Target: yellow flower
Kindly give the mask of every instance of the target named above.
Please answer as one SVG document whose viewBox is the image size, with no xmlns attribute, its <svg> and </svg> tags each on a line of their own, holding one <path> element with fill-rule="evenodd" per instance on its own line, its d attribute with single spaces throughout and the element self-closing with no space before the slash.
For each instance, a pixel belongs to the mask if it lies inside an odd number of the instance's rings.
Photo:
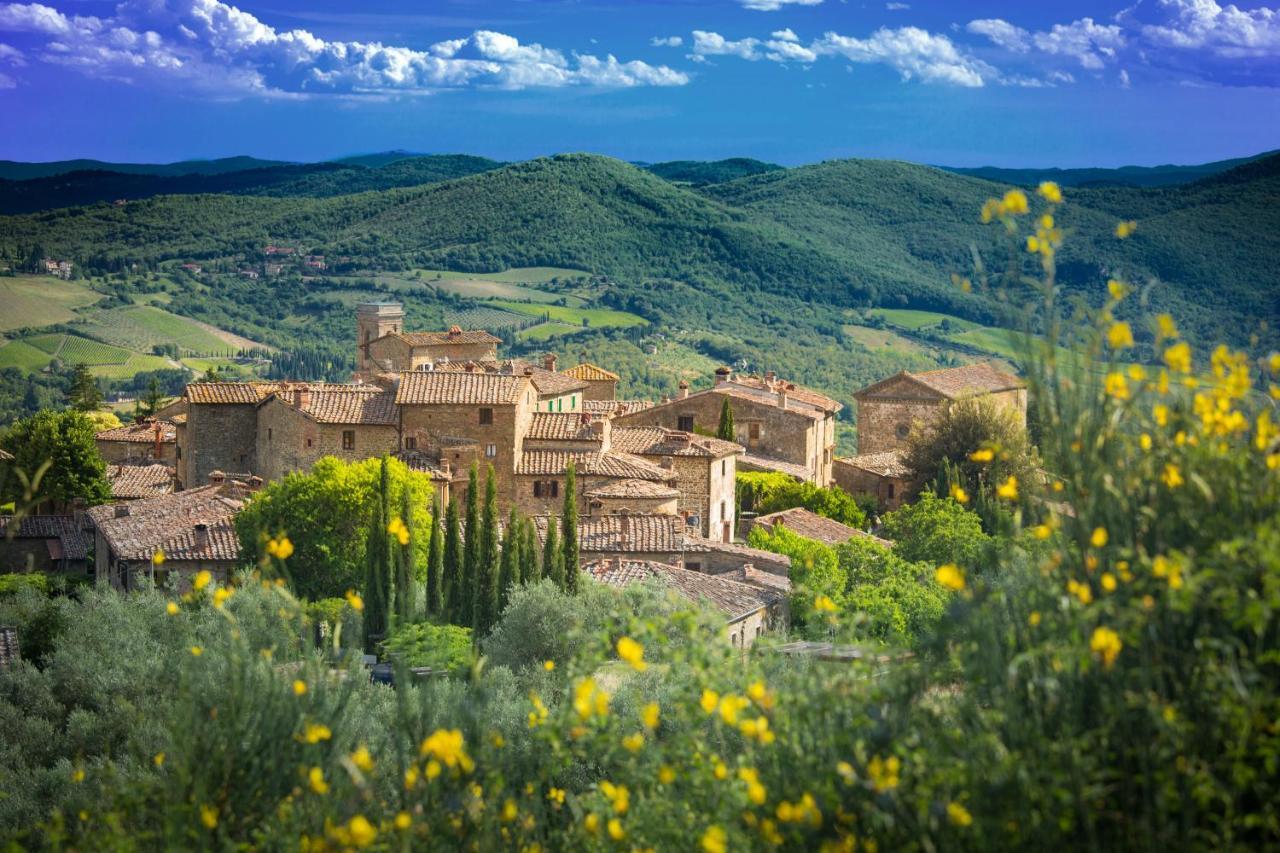
<svg viewBox="0 0 1280 853">
<path fill-rule="evenodd" d="M 955 563 L 949 563 L 938 567 L 935 573 L 936 580 L 942 585 L 947 588 L 956 591 L 961 590 L 965 588 L 966 583 L 963 571 Z"/>
<path fill-rule="evenodd" d="M 709 689 L 704 689 L 701 696 L 700 705 L 704 712 L 708 714 L 714 713 L 718 706 L 720 697 L 718 693 Z"/>
<path fill-rule="evenodd" d="M 285 560 L 294 552 L 294 547 L 291 542 L 287 537 L 281 537 L 277 543 L 276 555 L 278 559 Z"/>
<path fill-rule="evenodd" d="M 587 720 L 594 714 L 602 717 L 607 715 L 610 695 L 598 687 L 594 679 L 588 677 L 579 680 L 575 686 L 573 704 L 574 708 L 581 720 Z"/>
<path fill-rule="evenodd" d="M 1039 611 L 1033 611 L 1028 616 L 1028 624 L 1032 627 L 1037 627 L 1040 623 L 1042 618 Z"/>
<path fill-rule="evenodd" d="M 584 827 L 588 832 L 593 834 L 598 831 L 599 819 L 595 813 L 588 813 L 584 818 Z"/>
<path fill-rule="evenodd" d="M 377 829 L 362 815 L 357 815 L 349 821 L 346 830 L 351 843 L 358 848 L 366 847 L 372 844 L 377 837 Z"/>
<path fill-rule="evenodd" d="M 229 598 L 233 596 L 233 591 L 226 587 L 219 587 L 215 592 L 213 602 L 215 607 L 220 609 Z"/>
<path fill-rule="evenodd" d="M 394 825 L 397 830 L 404 831 L 409 829 L 412 824 L 411 816 L 406 811 L 401 811 L 396 816 L 394 820 Z"/>
<path fill-rule="evenodd" d="M 1063 200 L 1061 189 L 1057 183 L 1050 181 L 1045 181 L 1040 183 L 1037 189 L 1037 193 L 1048 202 L 1052 204 L 1060 204 Z"/>
<path fill-rule="evenodd" d="M 1192 356 L 1189 344 L 1184 341 L 1176 344 L 1166 349 L 1163 355 L 1163 360 L 1172 372 L 1185 373 L 1190 373 Z"/>
<path fill-rule="evenodd" d="M 641 719 L 644 726 L 650 730 L 654 729 L 658 726 L 660 717 L 660 709 L 658 704 L 652 702 L 645 705 L 641 710 Z"/>
<path fill-rule="evenodd" d="M 164 563 L 165 559 L 165 555 L 162 549 L 157 549 L 152 556 L 152 561 L 154 565 L 158 566 Z"/>
<path fill-rule="evenodd" d="M 1118 634 L 1109 628 L 1100 626 L 1093 631 L 1090 642 L 1090 649 L 1097 656 L 1101 658 L 1105 667 L 1110 668 L 1123 648 L 1123 644 Z"/>
<path fill-rule="evenodd" d="M 1149 452 L 1152 447 L 1152 439 L 1150 435 L 1146 433 L 1142 433 L 1139 438 L 1139 445 L 1144 452 Z"/>
<path fill-rule="evenodd" d="M 193 589 L 197 591 L 203 590 L 212 580 L 212 575 L 210 571 L 206 570 L 202 570 L 196 574 L 193 580 Z M 157 552 L 162 560 L 163 562 L 163 555 Z"/>
<path fill-rule="evenodd" d="M 1109 540 L 1108 531 L 1103 527 L 1096 527 L 1092 533 L 1090 539 L 1090 544 L 1096 548 L 1102 548 L 1106 546 Z"/>
<path fill-rule="evenodd" d="M 431 756 L 451 768 L 459 767 L 466 772 L 471 772 L 474 764 L 465 751 L 463 734 L 457 729 L 450 730 L 438 729 L 423 741 L 420 747 L 420 754 L 425 757 Z"/>
<path fill-rule="evenodd" d="M 1130 325 L 1126 322 L 1121 321 L 1111 325 L 1107 332 L 1107 341 L 1111 349 L 1117 350 L 1134 347 L 1134 340 Z"/>
<path fill-rule="evenodd" d="M 1179 334 L 1176 324 L 1171 315 L 1164 313 L 1156 316 L 1157 334 L 1160 339 L 1176 338 Z"/>
<path fill-rule="evenodd" d="M 566 794 L 565 790 L 555 787 L 551 787 L 548 791 L 547 798 L 549 801 L 558 806 L 564 803 Z"/>
<path fill-rule="evenodd" d="M 984 463 L 992 461 L 994 457 L 994 451 L 988 448 L 983 448 L 974 451 L 969 455 L 970 460 L 975 462 Z"/>
<path fill-rule="evenodd" d="M 216 806 L 208 805 L 202 805 L 200 808 L 200 816 L 202 824 L 211 831 L 217 827 L 219 818 L 219 811 Z"/>
<path fill-rule="evenodd" d="M 543 665 L 544 670 L 549 672 L 555 670 L 555 662 L 552 660 L 546 660 Z"/>
<path fill-rule="evenodd" d="M 510 822 L 516 819 L 519 813 L 517 804 L 513 799 L 509 798 L 504 801 L 500 818 L 504 822 Z"/>
<path fill-rule="evenodd" d="M 1166 579 L 1171 589 L 1180 589 L 1183 583 L 1181 566 L 1176 562 L 1162 555 L 1158 555 L 1153 559 L 1152 568 L 1154 577 Z"/>
<path fill-rule="evenodd" d="M 997 486 L 996 493 L 999 498 L 1012 501 L 1018 499 L 1018 483 L 1015 476 L 1011 475 L 1003 483 Z"/>
<path fill-rule="evenodd" d="M 420 774 L 419 769 L 415 766 L 411 765 L 404 771 L 403 778 L 403 785 L 406 790 L 412 790 L 416 787 Z M 431 761 L 428 766 L 428 778 L 434 778 L 439 775 L 439 762 Z M 430 773 L 431 765 L 434 765 L 436 769 L 434 774 Z"/>
<path fill-rule="evenodd" d="M 302 739 L 305 743 L 314 744 L 331 739 L 332 733 L 328 726 L 323 724 L 309 723 L 305 726 Z"/>
<path fill-rule="evenodd" d="M 370 753 L 366 746 L 362 744 L 350 755 L 351 762 L 363 772 L 367 773 L 372 771 L 374 767 L 374 762 Z"/>
<path fill-rule="evenodd" d="M 1107 282 L 1108 291 L 1111 297 L 1118 301 L 1123 299 L 1129 294 L 1130 290 L 1129 286 L 1125 283 L 1116 279 L 1112 279 Z"/>
<path fill-rule="evenodd" d="M 1163 427 L 1167 425 L 1169 411 L 1166 405 L 1157 403 L 1153 407 L 1153 419 L 1157 425 Z"/>
<path fill-rule="evenodd" d="M 701 838 L 701 849 L 706 853 L 725 853 L 728 849 L 726 831 L 718 825 L 711 825 L 703 834 Z"/>
<path fill-rule="evenodd" d="M 1079 600 L 1081 604 L 1087 605 L 1092 602 L 1092 588 L 1086 583 L 1080 583 L 1074 580 L 1069 580 L 1067 584 L 1067 589 L 1071 593 Z"/>
<path fill-rule="evenodd" d="M 164 752 L 158 752 L 153 758 L 153 762 L 156 767 L 162 767 L 166 759 L 166 756 Z"/>
<path fill-rule="evenodd" d="M 323 770 L 317 766 L 311 768 L 308 773 L 308 783 L 311 790 L 317 794 L 322 795 L 326 794 L 329 789 L 329 785 L 325 780 Z"/>
<path fill-rule="evenodd" d="M 364 607 L 363 598 L 353 590 L 348 590 L 345 596 L 347 602 L 352 609 L 358 612 L 362 611 Z"/>
<path fill-rule="evenodd" d="M 1049 538 L 1052 534 L 1052 528 L 1046 524 L 1040 524 L 1033 527 L 1031 531 L 1034 537 L 1041 540 Z"/>
<path fill-rule="evenodd" d="M 1104 387 L 1104 391 L 1107 396 L 1117 400 L 1128 400 L 1130 395 L 1128 383 L 1123 373 L 1117 372 L 1110 372 L 1105 378 Z"/>
<path fill-rule="evenodd" d="M 624 636 L 616 643 L 616 649 L 619 657 L 637 671 L 643 671 L 648 667 L 643 658 L 644 648 L 637 642 L 629 637 Z"/>
<path fill-rule="evenodd" d="M 878 791 L 892 790 L 898 786 L 899 782 L 900 761 L 897 756 L 891 756 L 884 760 L 877 756 L 868 763 L 867 773 L 872 782 L 873 787 Z"/>
<path fill-rule="evenodd" d="M 1131 220 L 1118 223 L 1115 229 L 1115 234 L 1118 239 L 1126 239 L 1136 231 L 1137 223 Z"/>
<path fill-rule="evenodd" d="M 1001 202 L 1001 206 L 1004 212 L 1019 215 L 1028 213 L 1028 200 L 1026 195 L 1022 190 L 1015 189 L 1007 191 Z"/>
<path fill-rule="evenodd" d="M 166 606 L 166 612 L 171 616 L 180 614 L 180 606 L 175 602 L 169 601 Z"/>
<path fill-rule="evenodd" d="M 676 776 L 674 769 L 664 764 L 659 770 L 658 778 L 660 783 L 665 785 L 670 784 L 675 780 Z"/>
<path fill-rule="evenodd" d="M 969 499 L 966 490 L 958 484 L 952 483 L 950 490 L 950 496 L 960 504 L 964 504 L 968 502 Z"/>
<path fill-rule="evenodd" d="M 836 604 L 831 598 L 824 594 L 817 597 L 814 602 L 814 610 L 821 612 L 834 612 L 838 609 Z"/>
<path fill-rule="evenodd" d="M 300 679 L 295 679 L 292 686 L 295 696 L 301 696 L 306 694 L 308 690 L 306 682 Z"/>
<path fill-rule="evenodd" d="M 626 833 L 619 819 L 617 818 L 610 818 L 607 824 L 607 831 L 610 838 L 616 841 L 620 841 L 625 838 Z"/>
<path fill-rule="evenodd" d="M 971 825 L 973 820 L 969 811 L 962 804 L 955 802 L 950 802 L 947 807 L 948 820 L 954 825 L 961 827 L 967 827 Z"/>
<path fill-rule="evenodd" d="M 1115 590 L 1117 586 L 1117 581 L 1114 575 L 1108 572 L 1102 574 L 1100 578 L 1100 583 L 1103 589 L 1108 592 L 1111 592 Z"/>
<path fill-rule="evenodd" d="M 644 747 L 644 738 L 643 734 L 638 732 L 625 736 L 622 741 L 622 745 L 629 751 L 635 753 Z"/>
<path fill-rule="evenodd" d="M 1171 489 L 1176 488 L 1183 484 L 1184 480 L 1178 466 L 1171 463 L 1165 463 L 1162 479 L 1166 486 Z"/>
<path fill-rule="evenodd" d="M 71 778 L 74 783 L 79 783 L 83 782 L 86 776 L 85 772 L 83 768 L 76 768 L 73 772 Z"/>
<path fill-rule="evenodd" d="M 192 645 L 189 650 L 192 655 L 198 657 L 202 655 L 203 651 L 202 647 L 196 645 Z"/>
<path fill-rule="evenodd" d="M 1033 235 L 1029 235 L 1026 239 L 1026 250 L 1030 253 L 1038 253 L 1040 250 L 1040 243 L 1037 237 Z"/>
</svg>

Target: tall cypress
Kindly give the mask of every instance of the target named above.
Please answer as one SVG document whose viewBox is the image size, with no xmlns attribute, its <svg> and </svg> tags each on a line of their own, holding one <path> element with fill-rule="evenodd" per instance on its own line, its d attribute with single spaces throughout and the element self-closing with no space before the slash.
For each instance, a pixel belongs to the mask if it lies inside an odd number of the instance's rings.
<svg viewBox="0 0 1280 853">
<path fill-rule="evenodd" d="M 416 554 L 415 531 L 413 523 L 413 505 L 412 490 L 406 482 L 402 492 L 401 520 L 407 535 L 405 543 L 399 545 L 396 563 L 397 572 L 395 589 L 396 599 L 396 615 L 400 624 L 405 624 L 413 621 L 416 608 Z"/>
<path fill-rule="evenodd" d="M 557 527 L 553 518 L 549 518 L 543 549 L 543 577 L 551 579 L 559 588 L 564 589 L 564 568 L 559 545 Z"/>
<path fill-rule="evenodd" d="M 461 577 L 462 583 L 458 625 L 474 627 L 474 609 L 476 593 L 476 581 L 479 568 L 480 546 L 482 539 L 480 528 L 480 511 L 479 507 L 480 493 L 478 481 L 478 465 L 473 462 L 469 474 L 463 546 L 463 561 Z"/>
<path fill-rule="evenodd" d="M 736 432 L 733 413 L 728 396 L 724 396 L 722 403 L 716 437 L 728 441 L 736 441 Z"/>
<path fill-rule="evenodd" d="M 537 545 L 535 526 L 531 518 L 524 518 L 521 527 L 521 534 L 523 538 L 520 554 L 522 565 L 520 576 L 522 584 L 535 583 L 541 576 L 539 561 L 539 553 Z"/>
<path fill-rule="evenodd" d="M 480 536 L 475 593 L 473 636 L 478 639 L 487 635 L 495 622 L 498 605 L 498 587 L 499 565 L 501 558 L 499 542 L 496 475 L 493 466 L 489 465 L 487 470 L 484 505 L 480 527 Z"/>
<path fill-rule="evenodd" d="M 457 499 L 451 499 L 446 512 L 445 533 L 442 561 L 443 569 L 441 591 L 445 603 L 442 616 L 450 623 L 457 625 L 469 625 L 469 620 L 463 620 L 463 606 L 465 587 L 462 578 L 464 558 L 460 527 L 460 520 Z"/>
<path fill-rule="evenodd" d="M 507 605 L 512 588 L 518 584 L 521 567 L 520 549 L 522 536 L 522 529 L 514 507 L 510 511 L 507 525 L 502 541 L 502 554 L 498 582 L 497 613 L 500 615 Z"/>
<path fill-rule="evenodd" d="M 564 502 L 561 520 L 561 545 L 564 580 L 562 586 L 567 592 L 576 593 L 578 586 L 579 562 L 578 529 L 578 514 L 576 498 L 576 472 L 574 463 L 570 462 L 566 467 L 566 484 L 564 492 Z"/>
<path fill-rule="evenodd" d="M 435 618 L 441 614 L 443 599 L 442 592 L 444 543 L 440 513 L 441 509 L 439 495 L 433 488 L 431 512 L 431 528 L 428 545 L 428 558 L 426 584 L 426 610 L 429 617 Z"/>
<path fill-rule="evenodd" d="M 394 559 L 388 529 L 390 511 L 389 500 L 389 471 L 388 458 L 384 457 L 381 464 L 379 481 L 366 546 L 366 572 L 364 596 L 363 627 L 364 648 L 367 654 L 374 654 L 378 642 L 387 635 L 387 612 L 390 594 L 391 566 Z"/>
</svg>

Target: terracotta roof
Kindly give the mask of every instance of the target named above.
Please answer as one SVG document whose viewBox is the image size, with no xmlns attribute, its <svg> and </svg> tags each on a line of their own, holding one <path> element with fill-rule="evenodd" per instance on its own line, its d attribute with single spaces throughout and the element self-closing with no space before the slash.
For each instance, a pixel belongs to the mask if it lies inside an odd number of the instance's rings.
<svg viewBox="0 0 1280 853">
<path fill-rule="evenodd" d="M 320 423 L 375 425 L 396 425 L 398 421 L 398 412 L 395 405 L 395 393 L 375 385 L 324 385 L 315 390 L 311 390 L 305 405 L 298 407 L 293 393 L 283 389 L 273 395 L 286 405 L 293 406 Z"/>
<path fill-rule="evenodd" d="M 174 470 L 165 464 L 139 465 L 118 465 L 108 464 L 106 470 L 107 478 L 111 486 L 113 498 L 127 500 L 154 497 L 174 492 Z"/>
<path fill-rule="evenodd" d="M 525 377 L 481 372 L 415 371 L 402 373 L 395 399 L 396 405 L 515 405 L 519 400 Z"/>
<path fill-rule="evenodd" d="M 578 535 L 580 552 L 584 554 L 599 553 L 659 553 L 677 555 L 685 550 L 686 535 L 684 521 L 677 516 L 658 514 L 631 514 L 626 516 L 615 515 L 584 517 L 579 518 Z M 544 542 L 549 517 L 539 516 L 534 519 L 540 543 Z M 553 523 L 559 523 L 559 518 L 550 518 Z M 627 533 L 622 533 L 625 525 Z"/>
<path fill-rule="evenodd" d="M 455 327 L 448 331 L 442 332 L 413 332 L 393 334 L 414 347 L 422 347 L 458 344 L 501 344 L 501 339 L 483 330 L 462 330 Z"/>
<path fill-rule="evenodd" d="M 519 475 L 556 475 L 564 473 L 567 465 L 571 460 L 575 462 L 578 475 L 610 477 L 659 481 L 664 482 L 673 477 L 673 473 L 637 457 L 617 452 L 546 450 L 525 450 L 518 461 L 515 473 Z"/>
<path fill-rule="evenodd" d="M 722 576 L 704 574 L 661 563 L 648 561 L 605 560 L 586 564 L 582 567 L 583 571 L 602 583 L 620 587 L 652 577 L 656 578 L 683 597 L 695 603 L 707 602 L 732 622 L 736 621 L 782 600 L 782 594 L 776 590 L 754 586 Z"/>
<path fill-rule="evenodd" d="M 729 380 L 729 384 L 775 395 L 778 387 L 784 387 L 789 400 L 795 400 L 821 409 L 827 412 L 837 412 L 843 408 L 842 404 L 836 400 L 812 389 L 779 379 L 771 379 L 752 375 L 747 376 L 736 376 Z"/>
<path fill-rule="evenodd" d="M 150 444 L 155 442 L 155 430 L 153 421 L 143 421 L 106 430 L 96 433 L 95 439 L 101 441 L 109 441 L 143 443 Z M 176 434 L 174 428 L 174 424 L 170 421 L 160 420 L 161 432 L 160 438 L 162 443 L 171 443 L 175 441 Z"/>
<path fill-rule="evenodd" d="M 173 416 L 170 421 L 176 426 L 186 425 L 188 418 L 187 414 L 182 413 Z"/>
<path fill-rule="evenodd" d="M 801 480 L 807 480 L 812 476 L 812 472 L 805 466 L 795 463 L 775 459 L 748 452 L 739 457 L 738 463 L 739 469 L 770 471 L 786 474 Z"/>
<path fill-rule="evenodd" d="M 563 373 L 580 380 L 589 381 L 620 381 L 620 376 L 588 362 L 584 362 L 567 369 Z"/>
<path fill-rule="evenodd" d="M 600 437 L 593 428 L 590 422 L 584 422 L 582 413 L 565 413 L 535 412 L 525 439 L 568 441 L 598 441 Z"/>
<path fill-rule="evenodd" d="M 584 390 L 588 387 L 587 383 L 567 373 L 562 373 L 551 371 L 527 361 L 516 359 L 503 364 L 502 369 L 509 369 L 518 374 L 523 373 L 526 369 L 530 371 L 532 380 L 535 388 L 541 396 L 561 396 L 575 392 Z"/>
<path fill-rule="evenodd" d="M 279 389 L 279 383 L 261 382 L 219 382 L 199 382 L 188 384 L 184 396 L 189 403 L 196 404 L 257 404 Z"/>
<path fill-rule="evenodd" d="M 779 394 L 768 387 L 765 380 L 756 380 L 752 376 L 744 379 L 734 379 L 690 394 L 690 398 L 706 395 L 728 396 L 766 407 L 779 408 Z M 816 392 L 791 385 L 787 391 L 786 412 L 822 421 L 828 414 L 841 410 L 842 404 Z M 677 399 L 657 405 L 664 407 L 682 404 L 682 400 Z"/>
<path fill-rule="evenodd" d="M 430 475 L 433 479 L 448 480 L 452 479 L 451 475 L 446 473 L 439 465 L 437 461 L 421 451 L 413 450 L 402 450 L 393 454 L 394 458 L 402 462 L 411 470 Z"/>
<path fill-rule="evenodd" d="M 17 530 L 12 534 L 19 539 L 51 539 L 59 541 L 63 558 L 70 560 L 86 560 L 91 542 L 91 536 L 77 521 L 75 517 L 67 515 L 26 515 L 19 520 Z M 0 538 L 7 537 L 14 522 L 13 516 L 0 516 Z"/>
<path fill-rule="evenodd" d="M 743 448 L 735 443 L 712 437 L 708 437 L 656 427 L 614 427 L 611 432 L 611 445 L 622 451 L 638 455 L 718 458 L 743 452 Z"/>
<path fill-rule="evenodd" d="M 704 538 L 692 530 L 685 540 L 685 551 L 689 553 L 717 553 L 730 555 L 741 560 L 744 565 L 749 563 L 766 572 L 776 568 L 778 573 L 789 574 L 791 560 L 787 556 L 735 543 L 727 543 L 717 539 Z"/>
<path fill-rule="evenodd" d="M 990 363 L 984 362 L 975 364 L 918 373 L 912 373 L 908 375 L 950 399 L 978 393 L 988 393 L 1025 388 L 1025 383 L 1017 377 L 993 367 Z"/>
<path fill-rule="evenodd" d="M 657 499 L 678 497 L 680 493 L 678 489 L 656 482 L 633 479 L 626 479 L 605 484 L 586 493 L 586 497 L 601 498 L 638 498 Z"/>
<path fill-rule="evenodd" d="M 644 400 L 621 400 L 597 401 L 583 400 L 582 409 L 595 415 L 628 415 L 651 408 L 654 404 L 650 401 Z"/>
<path fill-rule="evenodd" d="M 791 589 L 791 582 L 788 576 L 776 574 L 758 569 L 753 566 L 745 565 L 739 568 L 715 576 L 726 578 L 754 586 L 767 588 L 789 593 Z"/>
<path fill-rule="evenodd" d="M 773 531 L 774 526 L 780 524 L 795 534 L 833 546 L 844 543 L 857 536 L 861 531 L 831 519 L 819 515 L 803 507 L 797 507 L 756 517 L 751 524 Z"/>
<path fill-rule="evenodd" d="M 88 513 L 117 559 L 132 562 L 150 562 L 157 550 L 164 553 L 166 561 L 198 560 L 231 561 L 239 559 L 240 549 L 232 520 L 243 504 L 243 491 L 234 484 L 204 486 L 170 495 L 145 499 L 123 505 L 94 507 Z M 196 524 L 207 524 L 207 543 L 202 549 L 196 546 Z M 127 515 L 116 517 L 117 509 L 127 511 Z"/>
<path fill-rule="evenodd" d="M 861 454 L 850 457 L 837 459 L 837 461 L 882 477 L 901 479 L 909 478 L 911 474 L 904 461 L 903 451 L 897 450 L 870 454 Z"/>
</svg>

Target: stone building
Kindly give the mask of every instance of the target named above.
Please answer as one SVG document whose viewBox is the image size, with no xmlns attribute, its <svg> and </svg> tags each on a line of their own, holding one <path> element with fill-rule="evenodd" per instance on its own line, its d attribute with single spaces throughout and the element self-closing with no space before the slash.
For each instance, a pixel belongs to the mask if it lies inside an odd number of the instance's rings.
<svg viewBox="0 0 1280 853">
<path fill-rule="evenodd" d="M 153 569 L 157 585 L 164 585 L 171 574 L 179 575 L 179 589 L 189 589 L 191 578 L 200 571 L 209 569 L 220 582 L 225 582 L 239 562 L 240 550 L 233 521 L 249 491 L 241 484 L 227 482 L 216 475 L 211 483 L 179 493 L 114 505 L 94 507 L 88 511 L 95 530 L 94 541 L 95 570 L 98 582 L 123 590 L 133 589 L 139 574 L 151 576 Z M 163 562 L 154 560 L 158 553 L 163 555 Z"/>
<path fill-rule="evenodd" d="M 652 514 L 673 516 L 678 514 L 678 503 L 681 493 L 677 488 L 657 482 L 638 479 L 612 481 L 586 492 L 587 515 Z"/>
<path fill-rule="evenodd" d="M 1024 427 L 1026 414 L 1026 386 L 1021 380 L 984 362 L 965 366 L 917 373 L 902 372 L 865 388 L 854 395 L 857 407 L 858 449 L 860 454 L 865 455 L 905 449 L 907 439 L 916 423 L 929 424 L 954 400 L 975 396 L 989 396 L 998 405 L 1015 411 Z"/>
<path fill-rule="evenodd" d="M 163 464 L 136 465 L 120 464 L 107 464 L 106 469 L 106 476 L 110 485 L 114 502 L 129 501 L 159 496 L 172 493 L 175 486 L 175 469 Z"/>
<path fill-rule="evenodd" d="M 797 507 L 752 518 L 751 526 L 772 534 L 778 525 L 800 536 L 820 542 L 830 547 L 836 547 L 855 539 L 863 539 L 885 547 L 892 547 L 892 542 L 874 536 L 866 532 L 819 515 L 803 507 Z"/>
<path fill-rule="evenodd" d="M 0 516 L 0 574 L 29 572 L 56 573 L 72 576 L 85 576 L 88 572 L 88 557 L 92 542 L 92 535 L 87 526 L 87 518 L 80 514 L 64 515 L 26 515 L 19 519 L 9 516 Z"/>
<path fill-rule="evenodd" d="M 620 377 L 616 374 L 591 363 L 583 362 L 564 371 L 564 375 L 583 381 L 588 386 L 584 393 L 584 399 L 588 401 L 614 401 L 616 397 L 616 390 Z"/>
<path fill-rule="evenodd" d="M 249 475 L 257 471 L 257 421 L 259 404 L 280 389 L 280 382 L 196 382 L 188 385 L 183 393 L 186 415 L 174 418 L 176 442 L 175 449 L 177 480 L 180 489 L 206 483 L 214 471 Z"/>
<path fill-rule="evenodd" d="M 767 630 L 785 630 L 787 623 L 786 595 L 776 589 L 748 584 L 725 577 L 706 575 L 660 562 L 637 560 L 612 559 L 587 563 L 582 566 L 582 571 L 599 582 L 618 587 L 654 579 L 680 596 L 692 602 L 710 607 L 724 617 L 726 638 L 736 647 L 747 649 Z"/>
<path fill-rule="evenodd" d="M 402 304 L 393 302 L 367 302 L 356 306 L 357 362 L 357 376 L 366 378 L 381 372 L 413 371 L 441 362 L 465 360 L 496 360 L 500 339 L 482 330 L 467 331 L 455 326 L 444 332 L 403 332 L 404 313 Z"/>
<path fill-rule="evenodd" d="M 617 427 L 612 430 L 613 448 L 658 464 L 674 472 L 679 493 L 678 511 L 702 536 L 731 542 L 736 521 L 736 483 L 737 463 L 743 452 L 741 445 L 714 438 L 657 427 Z"/>
<path fill-rule="evenodd" d="M 170 420 L 148 419 L 99 432 L 95 436 L 95 444 L 105 462 L 133 465 L 157 462 L 173 464 L 176 444 L 176 427 Z"/>
<path fill-rule="evenodd" d="M 691 394 L 687 383 L 682 381 L 675 399 L 617 418 L 618 426 L 657 426 L 684 432 L 714 432 L 718 426 L 723 401 L 727 399 L 733 412 L 738 441 L 746 450 L 738 461 L 739 467 L 749 470 L 778 471 L 823 487 L 830 483 L 835 444 L 835 419 L 842 405 L 829 397 L 778 378 L 774 375 L 735 377 L 728 367 L 717 368 L 714 386 Z"/>
<path fill-rule="evenodd" d="M 911 492 L 913 484 L 910 473 L 903 461 L 903 452 L 898 450 L 870 453 L 837 459 L 833 468 L 833 474 L 837 485 L 850 494 L 866 494 L 874 496 L 884 510 L 897 509 Z"/>
<path fill-rule="evenodd" d="M 348 462 L 355 462 L 396 452 L 400 449 L 399 418 L 393 389 L 372 385 L 335 385 L 283 384 L 258 405 L 256 445 L 257 469 L 252 472 L 268 480 L 276 480 L 293 471 L 306 471 L 322 457 L 333 456 Z"/>
</svg>

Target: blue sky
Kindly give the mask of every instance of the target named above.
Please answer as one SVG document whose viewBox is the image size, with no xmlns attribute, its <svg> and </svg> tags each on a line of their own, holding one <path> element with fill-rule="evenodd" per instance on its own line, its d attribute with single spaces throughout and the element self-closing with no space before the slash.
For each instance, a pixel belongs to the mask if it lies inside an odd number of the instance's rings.
<svg viewBox="0 0 1280 853">
<path fill-rule="evenodd" d="M 951 165 L 1109 165 L 1201 162 L 1280 148 L 1280 8 L 1263 4 L 1220 5 L 1216 0 L 1131 0 L 1127 2 L 868 2 L 833 0 L 248 0 L 238 5 L 215 0 L 57 0 L 0 4 L 0 103 L 8 128 L 0 137 L 0 159 L 49 160 L 82 156 L 133 162 L 244 154 L 297 161 L 392 149 L 474 153 L 507 160 L 565 151 L 593 151 L 636 161 L 750 156 L 791 164 L 843 157 L 882 157 Z"/>
</svg>

